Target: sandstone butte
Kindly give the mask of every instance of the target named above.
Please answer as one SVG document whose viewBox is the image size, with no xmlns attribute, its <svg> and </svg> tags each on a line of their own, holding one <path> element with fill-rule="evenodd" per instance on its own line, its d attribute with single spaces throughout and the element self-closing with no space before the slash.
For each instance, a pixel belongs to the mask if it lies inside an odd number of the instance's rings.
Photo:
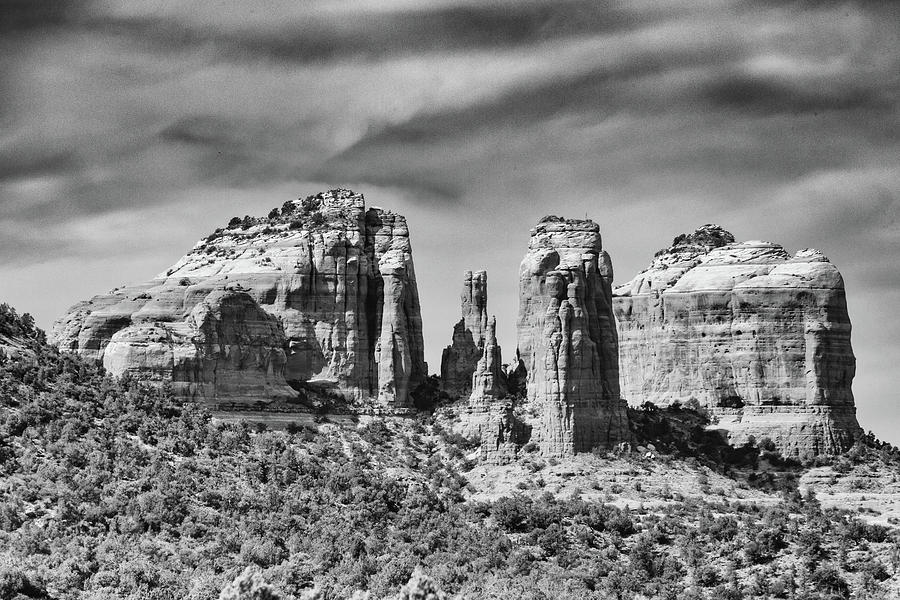
<svg viewBox="0 0 900 600">
<path fill-rule="evenodd" d="M 769 438 L 784 455 L 802 457 L 837 453 L 847 448 L 860 433 L 851 388 L 856 362 L 850 343 L 851 328 L 841 274 L 820 251 L 804 249 L 791 256 L 779 245 L 758 241 L 735 243 L 732 235 L 716 225 L 706 225 L 693 233 L 676 238 L 672 246 L 658 252 L 649 268 L 615 290 L 614 304 L 618 325 L 623 397 L 636 404 L 648 401 L 658 405 L 695 402 L 711 411 L 734 444 Z"/>
<path fill-rule="evenodd" d="M 419 299 L 407 225 L 404 217 L 378 208 L 366 209 L 363 196 L 341 188 L 287 203 L 264 218 L 238 219 L 204 239 L 172 267 L 148 283 L 120 288 L 77 304 L 54 325 L 50 338 L 62 348 L 100 361 L 112 374 L 138 373 L 162 380 L 171 380 L 178 393 L 205 401 L 214 410 L 261 408 L 288 410 L 303 400 L 303 387 L 312 387 L 348 402 L 351 408 L 391 412 L 412 411 L 411 391 L 426 378 Z"/>
</svg>

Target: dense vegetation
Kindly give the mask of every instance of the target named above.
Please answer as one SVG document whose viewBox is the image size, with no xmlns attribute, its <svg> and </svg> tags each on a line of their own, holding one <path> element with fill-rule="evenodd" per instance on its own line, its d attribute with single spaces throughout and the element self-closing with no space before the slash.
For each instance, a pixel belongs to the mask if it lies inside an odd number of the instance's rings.
<svg viewBox="0 0 900 600">
<path fill-rule="evenodd" d="M 468 462 L 455 437 L 428 420 L 294 429 L 289 433 L 215 422 L 201 406 L 176 401 L 169 391 L 130 379 L 113 380 L 95 366 L 37 343 L 33 355 L 0 358 L 0 598 L 217 598 L 224 587 L 227 598 L 348 598 L 359 589 L 379 598 L 397 592 L 419 565 L 445 593 L 471 598 L 820 598 L 879 597 L 885 580 L 900 567 L 900 547 L 892 530 L 867 524 L 845 511 L 823 510 L 814 497 L 788 492 L 773 505 L 685 500 L 650 509 L 629 510 L 569 497 L 514 495 L 489 502 L 466 501 Z"/>
<path fill-rule="evenodd" d="M 22 341 L 43 343 L 46 339 L 43 331 L 36 327 L 33 317 L 28 312 L 20 316 L 14 308 L 5 303 L 0 303 L 0 341 L 4 338 L 8 340 L 14 339 L 18 341 Z"/>
</svg>

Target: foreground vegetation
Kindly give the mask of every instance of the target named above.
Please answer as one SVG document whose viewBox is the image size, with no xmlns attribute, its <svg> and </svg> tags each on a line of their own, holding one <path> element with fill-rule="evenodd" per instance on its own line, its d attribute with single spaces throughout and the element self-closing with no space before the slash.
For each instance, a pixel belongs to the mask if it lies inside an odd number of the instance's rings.
<svg viewBox="0 0 900 600">
<path fill-rule="evenodd" d="M 328 424 L 284 432 L 260 431 L 249 426 L 217 423 L 199 405 L 177 401 L 169 392 L 132 379 L 111 379 L 97 367 L 46 346 L 40 336 L 30 336 L 31 353 L 0 357 L 0 598 L 198 598 L 342 598 L 371 596 L 440 597 L 401 589 L 418 566 L 445 594 L 468 598 L 863 598 L 887 597 L 900 563 L 900 544 L 895 530 L 865 523 L 845 510 L 823 509 L 815 497 L 787 487 L 771 506 L 718 500 L 672 500 L 661 507 L 629 509 L 569 496 L 514 494 L 488 502 L 471 501 L 465 443 L 430 421 L 367 422 L 351 427 Z"/>
</svg>

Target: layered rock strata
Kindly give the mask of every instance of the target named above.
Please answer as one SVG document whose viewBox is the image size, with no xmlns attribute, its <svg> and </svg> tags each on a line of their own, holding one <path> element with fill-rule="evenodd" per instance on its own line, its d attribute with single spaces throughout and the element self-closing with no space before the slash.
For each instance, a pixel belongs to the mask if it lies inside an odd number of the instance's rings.
<svg viewBox="0 0 900 600">
<path fill-rule="evenodd" d="M 295 399 L 299 394 L 287 385 L 284 375 L 286 360 L 284 332 L 278 320 L 263 310 L 249 294 L 240 291 L 217 289 L 212 291 L 193 307 L 183 320 L 175 322 L 160 320 L 140 321 L 113 333 L 102 352 L 104 367 L 113 374 L 120 375 L 127 373 L 151 379 L 172 381 L 176 391 L 184 396 L 211 399 L 218 403 L 252 404 Z"/>
<path fill-rule="evenodd" d="M 543 455 L 556 456 L 588 451 L 598 447 L 608 448 L 630 438 L 626 409 L 619 392 L 617 337 L 611 303 L 612 266 L 608 255 L 602 248 L 599 226 L 591 220 L 571 220 L 546 216 L 531 232 L 529 248 L 520 268 L 520 304 L 518 320 L 518 354 L 526 371 L 527 401 L 539 415 L 532 434 Z"/>
<path fill-rule="evenodd" d="M 842 276 L 820 251 L 806 249 L 791 255 L 777 244 L 755 241 L 736 243 L 730 233 L 710 224 L 689 235 L 678 236 L 671 247 L 658 252 L 650 267 L 615 291 L 614 307 L 618 322 L 623 394 L 634 405 L 648 401 L 658 405 L 695 401 L 715 414 L 735 444 L 769 437 L 785 455 L 804 456 L 837 453 L 847 448 L 859 433 L 851 387 L 856 368 L 850 340 L 851 329 Z"/>
<path fill-rule="evenodd" d="M 149 282 L 116 290 L 76 305 L 53 327 L 52 338 L 60 347 L 101 361 L 113 373 L 139 371 L 174 380 L 187 392 L 214 404 L 265 401 L 291 394 L 284 382 L 298 382 L 326 390 L 362 407 L 396 409 L 411 408 L 410 391 L 426 377 L 419 300 L 407 224 L 402 216 L 377 208 L 366 209 L 362 195 L 346 190 L 333 190 L 273 209 L 267 218 L 239 217 L 200 242 L 168 271 Z"/>
<path fill-rule="evenodd" d="M 461 318 L 454 326 L 451 344 L 443 350 L 441 365 L 441 389 L 449 394 L 464 397 L 472 390 L 472 377 L 476 366 L 483 353 L 488 322 L 487 309 L 487 273 L 483 271 L 466 271 L 461 296 Z"/>
</svg>

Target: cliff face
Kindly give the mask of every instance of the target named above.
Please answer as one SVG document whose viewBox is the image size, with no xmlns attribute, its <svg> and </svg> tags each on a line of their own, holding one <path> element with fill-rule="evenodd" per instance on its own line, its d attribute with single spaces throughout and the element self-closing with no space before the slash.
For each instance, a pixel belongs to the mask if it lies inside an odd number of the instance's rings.
<svg viewBox="0 0 900 600">
<path fill-rule="evenodd" d="M 212 291 L 196 304 L 182 322 L 142 321 L 116 331 L 111 337 L 102 352 L 103 364 L 108 371 L 117 375 L 129 373 L 155 379 L 172 381 L 176 391 L 186 396 L 239 404 L 269 403 L 278 400 L 290 400 L 298 395 L 287 384 L 283 375 L 286 361 L 284 332 L 278 320 L 267 313 L 245 292 L 218 289 Z"/>
<path fill-rule="evenodd" d="M 483 353 L 488 322 L 487 311 L 487 273 L 483 271 L 466 271 L 461 296 L 461 320 L 454 325 L 451 345 L 447 346 L 442 353 L 441 370 L 441 385 L 445 392 L 463 397 L 469 394 L 472 388 L 472 377 L 476 366 Z"/>
<path fill-rule="evenodd" d="M 595 222 L 546 217 L 532 230 L 528 251 L 520 268 L 520 306 L 518 320 L 518 354 L 526 370 L 527 400 L 541 415 L 533 433 L 544 455 L 556 456 L 591 450 L 596 447 L 609 447 L 630 438 L 625 403 L 620 399 L 617 338 L 611 303 L 612 266 L 608 256 L 602 249 L 599 227 Z"/>
<path fill-rule="evenodd" d="M 232 402 L 245 403 L 295 395 L 285 381 L 314 382 L 360 404 L 374 397 L 381 408 L 411 408 L 409 392 L 425 378 L 420 308 L 408 230 L 404 217 L 374 207 L 366 211 L 363 196 L 346 190 L 333 190 L 273 209 L 268 218 L 240 218 L 201 241 L 168 271 L 147 283 L 116 290 L 77 305 L 53 327 L 52 338 L 60 347 L 100 360 L 114 373 L 141 371 L 172 379 L 183 391 L 215 403 Z"/>
<path fill-rule="evenodd" d="M 848 447 L 859 432 L 851 387 L 855 366 L 843 281 L 837 269 L 817 250 L 802 250 L 791 256 L 779 245 L 763 242 L 734 243 L 731 234 L 715 226 L 706 226 L 691 235 L 677 237 L 673 246 L 658 253 L 650 267 L 616 290 L 614 304 L 619 330 L 623 395 L 635 405 L 647 401 L 660 405 L 695 400 L 718 416 L 721 426 L 730 432 L 733 443 L 768 437 L 787 455 L 805 456 L 840 452 Z"/>
</svg>

